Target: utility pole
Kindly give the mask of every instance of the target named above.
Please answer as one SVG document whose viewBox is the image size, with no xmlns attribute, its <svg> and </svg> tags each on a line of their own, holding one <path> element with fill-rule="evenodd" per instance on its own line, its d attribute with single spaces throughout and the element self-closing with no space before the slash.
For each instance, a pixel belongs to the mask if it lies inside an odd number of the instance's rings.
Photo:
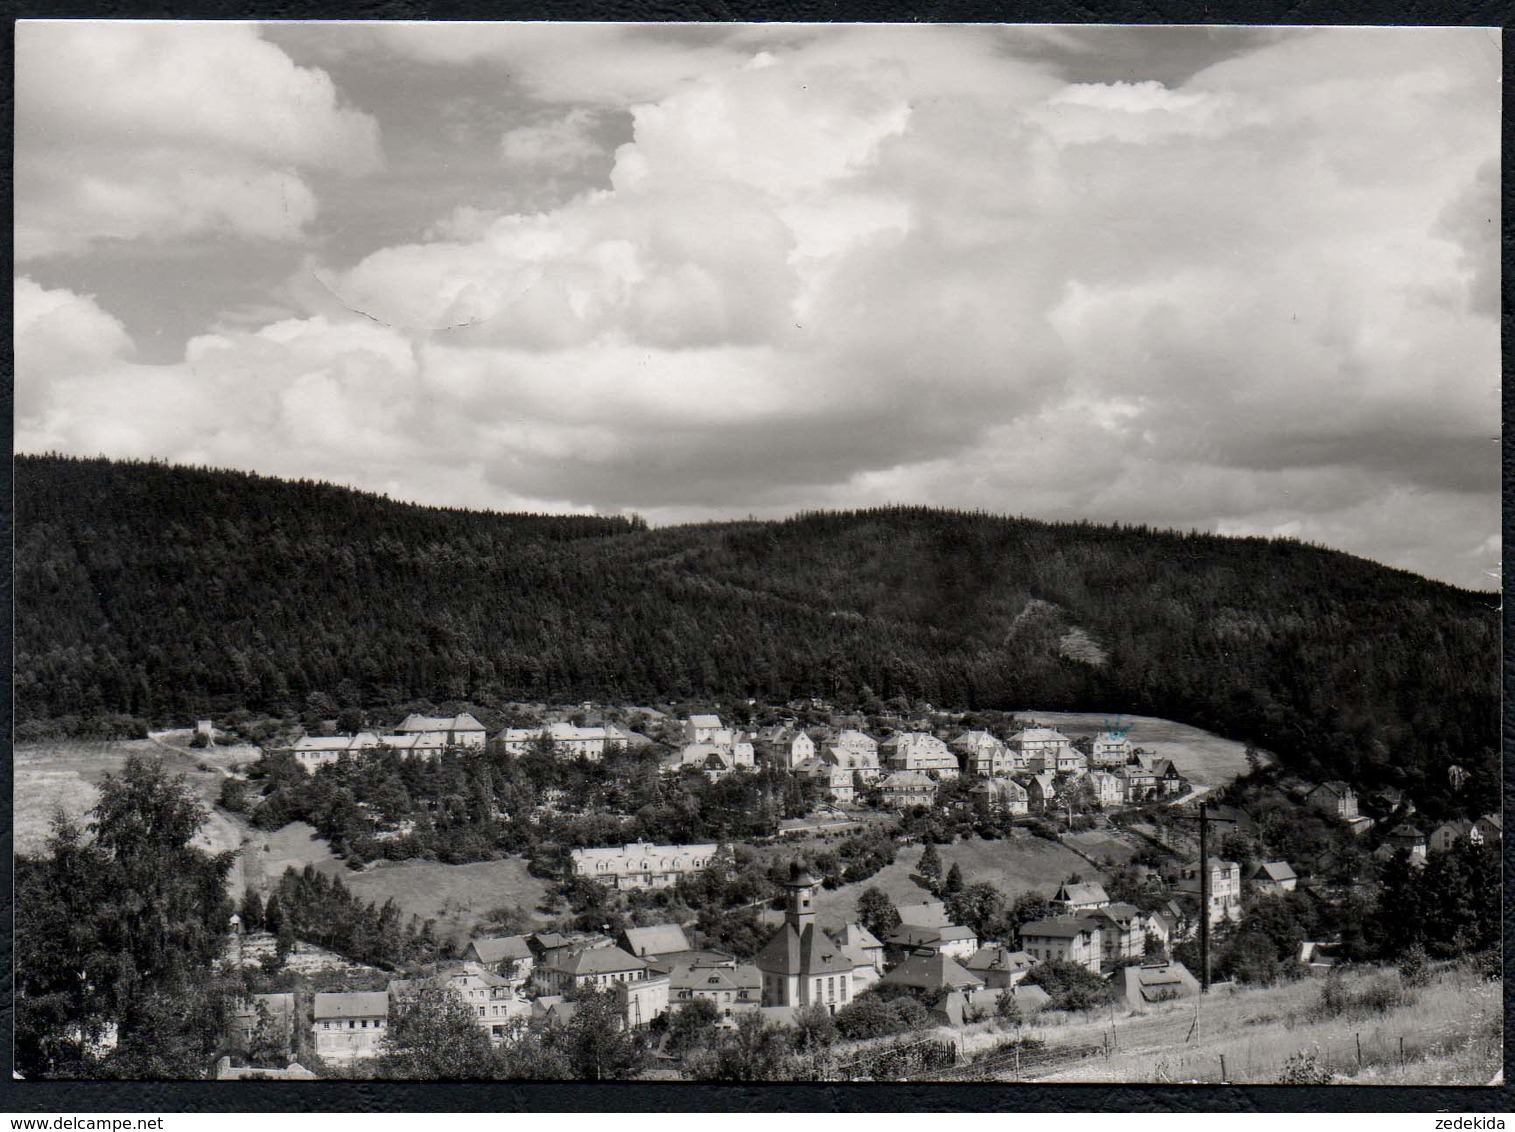
<svg viewBox="0 0 1515 1132">
<path fill-rule="evenodd" d="M 1201 993 L 1208 993 L 1211 983 L 1210 912 L 1210 872 L 1208 863 L 1209 853 L 1208 839 L 1209 825 L 1216 822 L 1234 824 L 1234 819 L 1216 817 L 1209 812 L 1208 802 L 1201 800 L 1196 818 L 1179 818 L 1178 820 L 1197 821 L 1199 826 L 1200 917 L 1201 981 Z"/>
</svg>

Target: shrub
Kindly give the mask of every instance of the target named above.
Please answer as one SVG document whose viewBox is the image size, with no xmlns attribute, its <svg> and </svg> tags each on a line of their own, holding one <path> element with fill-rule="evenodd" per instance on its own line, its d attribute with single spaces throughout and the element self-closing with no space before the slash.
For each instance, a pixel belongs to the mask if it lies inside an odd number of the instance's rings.
<svg viewBox="0 0 1515 1132">
<path fill-rule="evenodd" d="M 1330 1069 L 1320 1063 L 1316 1054 L 1309 1051 L 1301 1051 L 1286 1060 L 1276 1083 L 1288 1085 L 1320 1085 L 1331 1084 L 1334 1080 L 1334 1074 Z"/>
<path fill-rule="evenodd" d="M 1426 986 L 1430 981 L 1430 971 L 1427 956 L 1423 948 L 1417 944 L 1408 949 L 1401 958 L 1398 965 L 1399 975 L 1404 986 L 1414 988 Z"/>
</svg>

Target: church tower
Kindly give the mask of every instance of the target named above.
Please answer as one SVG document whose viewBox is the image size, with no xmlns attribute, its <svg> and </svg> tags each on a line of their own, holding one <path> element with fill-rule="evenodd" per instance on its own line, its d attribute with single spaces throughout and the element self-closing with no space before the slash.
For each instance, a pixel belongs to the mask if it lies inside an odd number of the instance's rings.
<svg viewBox="0 0 1515 1132">
<path fill-rule="evenodd" d="M 815 919 L 814 899 L 821 882 L 797 862 L 791 864 L 790 877 L 785 883 L 787 894 L 786 921 L 802 938 L 807 927 L 813 927 Z"/>
</svg>

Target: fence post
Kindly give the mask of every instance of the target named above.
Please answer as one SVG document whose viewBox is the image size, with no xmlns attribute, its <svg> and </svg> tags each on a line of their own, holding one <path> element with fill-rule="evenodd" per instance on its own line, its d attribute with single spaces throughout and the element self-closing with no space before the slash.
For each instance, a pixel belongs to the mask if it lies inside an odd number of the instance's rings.
<svg viewBox="0 0 1515 1132">
<path fill-rule="evenodd" d="M 1356 1042 L 1357 1062 L 1360 1070 L 1363 1064 L 1363 1058 L 1360 1032 L 1354 1034 Z"/>
<path fill-rule="evenodd" d="M 1219 1057 L 1221 1073 L 1221 1083 L 1226 1083 L 1228 1079 L 1226 1071 L 1226 1063 L 1224 1054 L 1220 1054 Z"/>
<path fill-rule="evenodd" d="M 1399 1038 L 1399 1063 L 1401 1068 L 1403 1068 L 1405 1064 L 1405 1039 L 1402 1034 Z"/>
<path fill-rule="evenodd" d="M 1021 1075 L 1021 1052 L 1020 1045 L 1017 1044 L 1014 1051 L 1015 1073 L 1016 1079 L 1019 1079 Z"/>
</svg>

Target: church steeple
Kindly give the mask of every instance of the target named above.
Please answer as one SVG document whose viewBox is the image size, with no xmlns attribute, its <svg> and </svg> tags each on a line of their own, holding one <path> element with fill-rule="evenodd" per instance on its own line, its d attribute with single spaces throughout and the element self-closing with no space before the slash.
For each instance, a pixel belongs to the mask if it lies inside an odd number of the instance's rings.
<svg viewBox="0 0 1515 1132">
<path fill-rule="evenodd" d="M 790 876 L 784 886 L 787 892 L 786 922 L 802 935 L 807 927 L 813 927 L 815 918 L 814 899 L 821 882 L 797 862 L 791 864 Z"/>
</svg>

